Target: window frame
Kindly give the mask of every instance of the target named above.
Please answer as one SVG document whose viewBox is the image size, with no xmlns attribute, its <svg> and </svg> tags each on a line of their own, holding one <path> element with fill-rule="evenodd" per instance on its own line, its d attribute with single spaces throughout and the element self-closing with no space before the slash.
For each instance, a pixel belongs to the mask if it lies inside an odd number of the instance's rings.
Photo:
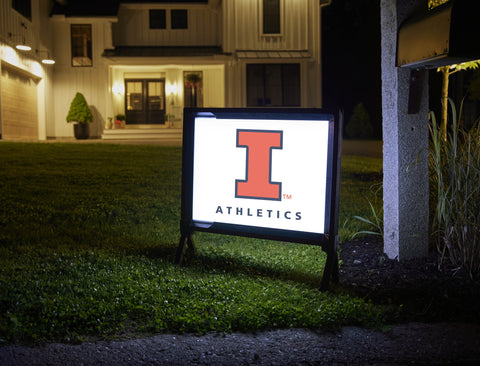
<svg viewBox="0 0 480 366">
<path fill-rule="evenodd" d="M 165 9 L 149 9 L 149 29 L 158 29 L 162 30 L 167 29 L 167 10 Z M 153 27 L 152 24 L 152 19 L 157 20 L 156 17 L 159 16 L 163 17 L 163 24 L 161 24 L 157 27 L 158 26 Z"/>
<path fill-rule="evenodd" d="M 93 67 L 93 29 L 92 24 L 71 24 L 70 27 L 71 59 L 71 67 Z M 88 25 L 90 42 L 88 44 L 88 38 L 86 43 L 87 44 L 83 46 L 86 50 L 86 56 L 85 54 L 82 56 L 74 55 L 74 41 L 73 43 L 74 35 L 74 27 L 87 27 Z M 74 64 L 74 58 L 78 58 L 76 57 L 89 58 L 90 60 L 90 64 Z M 76 50 L 79 47 L 75 47 Z"/>
<path fill-rule="evenodd" d="M 284 0 L 261 0 L 259 3 L 259 29 L 261 37 L 283 37 L 284 33 L 284 8 L 285 8 L 284 4 Z M 265 13 L 266 1 L 278 1 L 279 11 L 279 17 L 278 21 L 279 25 L 279 32 L 276 33 L 272 32 L 265 33 L 265 23 L 264 19 Z"/>
<path fill-rule="evenodd" d="M 167 106 L 166 101 L 167 96 L 165 88 L 166 84 L 164 76 L 159 78 L 128 78 L 124 79 L 125 90 L 124 101 L 126 121 L 127 125 L 149 124 L 156 125 L 165 125 L 165 119 Z M 133 105 L 131 102 L 132 100 L 128 85 L 130 83 L 140 83 L 140 93 L 136 93 L 140 98 L 140 109 L 128 109 L 128 105 Z M 161 87 L 158 95 L 150 94 L 150 83 L 159 83 Z M 151 108 L 153 104 L 151 98 L 154 97 L 158 97 L 159 101 L 159 108 Z M 156 120 L 158 122 L 152 122 L 152 120 Z"/>
<path fill-rule="evenodd" d="M 175 30 L 185 30 L 189 28 L 188 25 L 189 25 L 188 18 L 188 9 L 170 9 L 170 29 Z M 175 12 L 177 14 L 184 13 L 185 15 L 185 24 L 180 24 L 180 26 L 174 26 L 174 16 Z"/>
<path fill-rule="evenodd" d="M 246 97 L 245 101 L 247 107 L 262 108 L 276 108 L 280 107 L 287 108 L 297 108 L 302 106 L 302 79 L 301 77 L 302 67 L 301 63 L 295 62 L 291 63 L 250 63 L 246 64 L 245 74 L 246 76 L 245 83 Z M 279 66 L 281 71 L 281 77 L 280 81 L 281 85 L 281 95 L 282 103 L 278 104 L 266 103 L 266 101 L 271 100 L 270 95 L 268 95 L 268 90 L 271 89 L 272 85 L 267 85 L 268 67 L 272 66 Z M 255 78 L 262 84 L 262 104 L 249 104 L 249 90 L 255 91 L 255 89 L 249 89 L 249 66 L 261 69 L 262 74 L 260 78 Z M 286 75 L 291 73 L 286 73 L 286 69 L 293 66 L 298 67 L 298 77 L 296 80 L 298 83 L 298 90 L 293 90 L 295 95 L 298 95 L 298 104 L 285 104 L 289 100 L 288 95 L 292 95 L 292 93 L 287 92 L 286 85 L 288 85 Z M 257 85 L 252 85 L 250 86 L 254 87 Z"/>
</svg>

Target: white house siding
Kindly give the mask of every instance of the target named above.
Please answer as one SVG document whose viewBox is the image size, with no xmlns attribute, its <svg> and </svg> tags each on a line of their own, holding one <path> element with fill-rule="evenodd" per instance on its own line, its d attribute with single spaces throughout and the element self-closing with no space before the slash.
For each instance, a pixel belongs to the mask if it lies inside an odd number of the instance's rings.
<svg viewBox="0 0 480 366">
<path fill-rule="evenodd" d="M 212 68 L 204 68 L 203 71 L 204 103 L 204 107 L 225 107 L 225 81 L 224 74 L 225 76 L 224 65 L 218 67 Z"/>
<path fill-rule="evenodd" d="M 8 0 L 0 0 L 0 67 L 15 71 L 29 79 L 31 88 L 29 102 L 23 107 L 28 109 L 27 114 L 36 118 L 36 139 L 46 139 L 49 119 L 52 114 L 51 82 L 52 66 L 40 64 L 41 59 L 51 52 L 52 42 L 48 14 L 50 7 L 50 0 L 44 0 L 32 1 L 31 19 L 26 18 L 12 8 L 12 2 Z M 18 98 L 10 99 L 6 95 L 15 95 L 15 88 L 17 92 L 21 86 L 16 84 L 12 78 L 0 84 L 0 91 L 5 97 L 0 101 L 1 109 L 13 111 L 18 105 Z M 15 49 L 15 44 L 23 40 L 32 47 L 32 51 L 19 51 Z M 17 132 L 25 129 L 18 125 L 14 138 L 35 138 L 31 133 L 22 134 Z M 2 138 L 9 138 L 8 131 Z M 0 128 L 2 124 L 2 116 L 0 112 Z M 24 123 L 18 120 L 19 124 Z"/>
<path fill-rule="evenodd" d="M 165 78 L 166 88 L 176 90 L 176 94 L 167 93 L 166 112 L 181 120 L 183 108 L 183 71 L 203 71 L 203 107 L 246 107 L 246 68 L 249 63 L 300 63 L 301 97 L 301 107 L 321 107 L 321 0 L 281 0 L 283 8 L 281 35 L 263 36 L 261 30 L 261 0 L 210 0 L 208 4 L 180 3 L 176 4 L 142 3 L 121 4 L 117 17 L 87 17 L 75 18 L 60 16 L 49 17 L 50 0 L 32 1 L 32 20 L 27 20 L 11 8 L 11 0 L 0 0 L 0 66 L 17 68 L 36 80 L 38 132 L 39 138 L 73 138 L 73 127 L 65 121 L 71 101 L 78 90 L 84 94 L 94 114 L 94 122 L 91 126 L 91 136 L 101 136 L 107 118 L 125 112 L 123 88 L 125 78 L 135 74 L 147 78 L 161 76 Z M 156 46 L 221 47 L 223 55 L 192 57 L 101 57 L 105 50 L 118 46 Z M 71 67 L 70 24 L 92 24 L 93 67 Z M 41 58 L 33 51 L 29 53 L 17 52 L 9 33 L 24 35 L 27 42 L 31 42 L 33 50 L 39 49 L 47 51 L 56 61 L 55 66 L 45 66 L 40 63 Z M 173 9 L 188 9 L 188 30 L 171 30 L 169 13 Z M 166 9 L 167 29 L 161 30 L 149 28 L 149 9 Z"/>
<path fill-rule="evenodd" d="M 54 111 L 55 121 L 54 138 L 73 137 L 73 126 L 65 121 L 72 100 L 77 92 L 82 93 L 90 107 L 94 116 L 94 120 L 90 127 L 90 137 L 100 137 L 107 119 L 108 105 L 108 99 L 110 95 L 108 79 L 108 66 L 102 54 L 105 49 L 112 46 L 105 36 L 105 31 L 115 19 L 105 18 L 76 18 L 54 17 L 52 22 L 55 48 L 54 56 L 56 60 L 54 78 Z M 71 53 L 71 24 L 92 24 L 92 66 L 78 67 L 72 66 Z"/>
<path fill-rule="evenodd" d="M 261 19 L 261 1 L 257 0 L 224 0 L 223 5 L 223 50 L 237 56 L 226 65 L 226 81 L 228 86 L 226 92 L 227 105 L 231 107 L 246 107 L 246 68 L 248 63 L 299 63 L 301 68 L 301 107 L 315 107 L 320 108 L 322 104 L 321 95 L 321 9 L 319 0 L 281 0 L 283 10 L 281 20 L 281 35 L 263 35 Z"/>
<path fill-rule="evenodd" d="M 234 52 L 237 50 L 307 50 L 309 47 L 309 41 L 308 26 L 310 22 L 319 21 L 318 2 L 317 0 L 283 0 L 282 32 L 281 36 L 273 35 L 262 35 L 260 16 L 261 8 L 261 1 L 255 0 L 225 0 L 223 3 L 223 20 L 225 32 L 223 43 L 223 48 L 225 52 Z M 311 9 L 312 6 L 317 9 Z"/>
<path fill-rule="evenodd" d="M 175 5 L 163 4 L 151 4 L 121 5 L 118 15 L 118 23 L 113 25 L 113 39 L 115 45 L 130 46 L 219 46 L 221 41 L 220 13 L 216 11 L 209 5 L 187 5 L 179 3 Z M 169 12 L 173 9 L 188 9 L 188 29 L 171 29 L 170 24 Z M 167 12 L 166 17 L 167 29 L 149 29 L 149 9 L 165 9 Z"/>
</svg>

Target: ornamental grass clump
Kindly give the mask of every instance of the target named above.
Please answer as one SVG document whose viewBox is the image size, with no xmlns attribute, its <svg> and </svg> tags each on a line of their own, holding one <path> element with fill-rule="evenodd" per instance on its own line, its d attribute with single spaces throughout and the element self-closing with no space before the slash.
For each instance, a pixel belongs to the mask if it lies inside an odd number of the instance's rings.
<svg viewBox="0 0 480 366">
<path fill-rule="evenodd" d="M 460 125 L 454 104 L 450 101 L 452 109 L 452 127 L 444 140 L 441 127 L 437 123 L 434 113 L 430 112 L 430 126 L 431 142 L 430 151 L 431 187 L 436 204 L 433 222 L 433 232 L 440 255 L 440 265 L 448 258 L 454 265 L 464 268 L 472 278 L 480 275 L 480 126 L 478 122 L 467 132 Z M 462 115 L 462 107 L 458 116 Z"/>
</svg>

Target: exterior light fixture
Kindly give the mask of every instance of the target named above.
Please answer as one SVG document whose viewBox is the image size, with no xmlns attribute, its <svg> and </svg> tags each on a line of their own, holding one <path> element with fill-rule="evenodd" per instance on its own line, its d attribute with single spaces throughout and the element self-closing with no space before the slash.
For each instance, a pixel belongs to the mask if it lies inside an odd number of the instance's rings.
<svg viewBox="0 0 480 366">
<path fill-rule="evenodd" d="M 20 37 L 21 37 L 21 41 L 15 43 L 15 48 L 22 51 L 30 51 L 31 49 L 31 47 L 27 44 L 24 36 L 18 36 L 11 33 L 8 33 L 10 39 L 17 39 Z"/>
<path fill-rule="evenodd" d="M 41 58 L 41 62 L 44 64 L 49 65 L 51 65 L 55 64 L 55 60 L 52 58 L 50 56 L 49 52 L 46 50 L 36 50 L 36 52 Z M 46 57 L 41 57 L 40 54 L 41 53 L 47 54 L 46 55 Z"/>
<path fill-rule="evenodd" d="M 176 95 L 178 90 L 177 85 L 176 83 L 169 83 L 166 88 L 167 90 L 167 94 Z"/>
<path fill-rule="evenodd" d="M 171 99 L 171 104 L 173 107 L 176 103 L 176 96 L 178 92 L 178 88 L 176 83 L 169 83 L 166 85 L 166 89 L 167 95 L 169 95 Z"/>
<path fill-rule="evenodd" d="M 120 96 L 124 95 L 125 91 L 125 88 L 123 84 L 119 83 L 114 83 L 112 87 L 112 92 L 119 96 Z"/>
<path fill-rule="evenodd" d="M 31 47 L 30 46 L 26 44 L 25 39 L 22 43 L 18 43 L 15 47 L 16 47 L 16 49 L 24 51 L 30 51 L 31 49 Z"/>
<path fill-rule="evenodd" d="M 22 51 L 31 51 L 32 47 L 27 44 L 26 39 L 24 34 L 22 35 L 15 35 L 11 33 L 8 33 L 10 39 L 11 38 L 15 38 L 15 36 L 18 40 L 20 38 L 21 40 L 15 44 L 15 48 Z M 27 28 L 28 27 L 24 24 L 26 23 L 21 23 L 22 28 L 26 30 Z"/>
</svg>

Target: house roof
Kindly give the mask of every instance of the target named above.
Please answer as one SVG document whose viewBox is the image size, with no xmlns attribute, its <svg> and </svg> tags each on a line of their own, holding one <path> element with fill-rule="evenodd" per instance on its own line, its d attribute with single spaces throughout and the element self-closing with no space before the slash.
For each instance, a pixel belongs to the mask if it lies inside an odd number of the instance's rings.
<svg viewBox="0 0 480 366">
<path fill-rule="evenodd" d="M 136 0 L 119 0 L 123 3 L 143 3 L 141 4 L 150 3 L 163 3 L 167 4 L 168 3 L 172 4 L 181 3 L 208 3 L 208 0 L 152 0 L 148 1 Z"/>
<path fill-rule="evenodd" d="M 55 0 L 52 8 L 51 15 L 64 15 L 67 17 L 75 17 L 108 16 L 116 16 L 117 14 L 120 3 L 139 4 L 148 4 L 150 3 L 155 4 L 198 3 L 208 3 L 208 0 L 152 0 L 148 1 L 136 0 Z"/>
<path fill-rule="evenodd" d="M 221 47 L 211 46 L 197 46 L 195 47 L 177 46 L 118 46 L 111 50 L 105 50 L 102 56 L 107 57 L 203 57 L 224 54 Z"/>
<path fill-rule="evenodd" d="M 50 15 L 63 15 L 67 17 L 82 17 L 117 16 L 120 0 L 55 0 L 51 11 Z"/>
</svg>

